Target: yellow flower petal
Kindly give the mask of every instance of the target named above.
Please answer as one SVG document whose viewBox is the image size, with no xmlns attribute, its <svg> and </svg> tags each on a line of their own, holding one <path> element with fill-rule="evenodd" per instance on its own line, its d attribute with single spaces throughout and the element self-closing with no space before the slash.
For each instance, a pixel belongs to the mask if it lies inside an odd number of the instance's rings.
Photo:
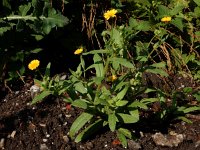
<svg viewBox="0 0 200 150">
<path fill-rule="evenodd" d="M 117 10 L 115 9 L 110 9 L 112 10 L 108 10 L 108 11 L 104 13 L 104 17 L 107 21 L 108 20 L 111 18 L 116 17 Z"/>
<path fill-rule="evenodd" d="M 76 55 L 81 54 L 83 52 L 83 48 L 82 47 L 78 49 L 73 53 Z"/>
<path fill-rule="evenodd" d="M 28 67 L 30 70 L 34 70 L 39 66 L 40 62 L 39 60 L 33 60 L 28 64 Z"/>
<path fill-rule="evenodd" d="M 169 16 L 165 17 L 164 16 L 161 20 L 161 22 L 170 22 L 171 21 L 171 17 Z"/>
<path fill-rule="evenodd" d="M 117 76 L 115 75 L 110 76 L 108 77 L 108 81 L 114 82 L 117 78 Z"/>
</svg>

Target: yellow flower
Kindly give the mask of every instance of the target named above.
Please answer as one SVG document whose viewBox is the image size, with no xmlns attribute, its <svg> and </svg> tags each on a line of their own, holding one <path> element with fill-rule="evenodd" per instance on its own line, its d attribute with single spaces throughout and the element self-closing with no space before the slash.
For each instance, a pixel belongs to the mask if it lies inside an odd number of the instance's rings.
<svg viewBox="0 0 200 150">
<path fill-rule="evenodd" d="M 108 79 L 109 81 L 114 82 L 117 78 L 117 76 L 115 75 L 111 75 L 113 76 L 109 76 Z"/>
<path fill-rule="evenodd" d="M 39 66 L 40 62 L 39 60 L 33 60 L 28 64 L 28 67 L 30 70 L 34 70 Z"/>
<path fill-rule="evenodd" d="M 161 22 L 170 22 L 171 21 L 171 17 L 169 16 L 165 17 L 164 16 L 161 20 Z"/>
<path fill-rule="evenodd" d="M 73 53 L 76 55 L 81 54 L 83 52 L 83 48 L 82 47 L 78 49 Z"/>
<path fill-rule="evenodd" d="M 117 10 L 115 9 L 110 9 L 112 10 L 108 10 L 108 11 L 104 13 L 104 17 L 107 21 L 108 20 L 111 18 L 116 17 Z"/>
</svg>

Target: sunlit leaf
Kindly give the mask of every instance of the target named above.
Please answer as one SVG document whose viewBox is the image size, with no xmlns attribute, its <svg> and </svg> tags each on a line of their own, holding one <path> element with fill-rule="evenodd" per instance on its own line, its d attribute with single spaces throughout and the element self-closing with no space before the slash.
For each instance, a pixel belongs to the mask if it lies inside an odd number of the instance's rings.
<svg viewBox="0 0 200 150">
<path fill-rule="evenodd" d="M 87 105 L 86 100 L 82 99 L 79 99 L 72 102 L 72 104 L 73 106 L 85 109 L 87 108 Z"/>
<path fill-rule="evenodd" d="M 118 120 L 120 120 L 124 122 L 125 123 L 134 123 L 138 121 L 138 117 L 136 116 L 129 115 L 129 114 L 118 113 L 116 114 L 120 116 L 117 116 Z"/>
<path fill-rule="evenodd" d="M 108 115 L 108 119 L 109 127 L 112 132 L 115 131 L 117 119 L 114 113 Z"/>
<path fill-rule="evenodd" d="M 75 135 L 91 118 L 92 120 L 93 115 L 85 112 L 83 112 L 73 123 L 70 129 L 69 134 L 72 139 L 74 139 Z"/>
<path fill-rule="evenodd" d="M 42 91 L 39 95 L 35 96 L 31 103 L 32 104 L 34 104 L 41 101 L 46 97 L 51 94 L 53 93 L 50 91 Z"/>
<path fill-rule="evenodd" d="M 77 136 L 75 139 L 75 143 L 76 141 L 77 143 L 85 139 L 86 139 L 99 130 L 103 127 L 103 120 L 102 119 L 98 119 L 98 120 L 94 122 L 94 123 L 90 125 L 86 128 L 79 134 Z"/>
<path fill-rule="evenodd" d="M 117 132 L 117 136 L 119 139 L 121 143 L 124 148 L 127 148 L 127 144 L 128 146 L 127 142 L 128 143 L 126 138 L 125 135 L 120 132 Z"/>
</svg>

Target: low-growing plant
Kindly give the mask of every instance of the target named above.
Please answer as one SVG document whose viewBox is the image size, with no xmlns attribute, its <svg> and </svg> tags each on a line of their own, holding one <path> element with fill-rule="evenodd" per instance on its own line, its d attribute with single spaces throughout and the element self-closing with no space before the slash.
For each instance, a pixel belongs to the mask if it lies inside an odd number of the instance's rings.
<svg viewBox="0 0 200 150">
<path fill-rule="evenodd" d="M 41 75 L 41 80 L 35 79 L 34 80 L 34 85 L 30 88 L 32 89 L 31 91 L 32 99 L 33 97 L 32 104 L 34 104 L 43 101 L 44 99 L 50 95 L 59 96 L 65 97 L 63 93 L 66 93 L 69 88 L 70 88 L 71 84 L 68 80 L 66 80 L 67 75 L 56 75 L 53 77 L 51 77 L 50 72 L 51 63 L 49 63 L 46 68 L 44 76 L 43 74 L 42 76 L 40 72 L 39 74 Z M 28 68 L 31 70 L 36 70 L 39 65 L 40 61 L 38 60 L 34 60 L 29 63 Z M 36 88 L 36 90 L 33 89 Z"/>
</svg>

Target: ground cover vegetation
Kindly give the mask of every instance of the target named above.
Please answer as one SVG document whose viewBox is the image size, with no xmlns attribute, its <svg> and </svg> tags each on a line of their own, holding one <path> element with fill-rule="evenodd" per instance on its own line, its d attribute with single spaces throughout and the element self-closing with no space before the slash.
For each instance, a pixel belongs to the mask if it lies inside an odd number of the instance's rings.
<svg viewBox="0 0 200 150">
<path fill-rule="evenodd" d="M 200 74 L 199 46 L 200 44 L 200 2 L 197 0 L 172 0 L 168 1 L 160 0 L 106 0 L 102 2 L 101 0 L 84 0 L 80 1 L 64 0 L 32 0 L 20 1 L 3 0 L 1 4 L 0 29 L 1 44 L 0 49 L 1 60 L 0 67 L 1 82 L 11 93 L 14 82 L 23 82 L 27 75 L 34 77 L 34 84 L 30 90 L 32 98 L 32 105 L 39 104 L 49 96 L 53 95 L 57 97 L 61 97 L 66 103 L 76 108 L 80 108 L 82 112 L 75 120 L 70 127 L 69 134 L 70 138 L 76 142 L 82 141 L 88 138 L 96 132 L 106 127 L 117 134 L 119 140 L 123 147 L 127 148 L 128 143 L 126 139 L 134 139 L 134 135 L 127 125 L 138 123 L 142 118 L 145 113 L 151 112 L 158 122 L 163 122 L 177 120 L 181 120 L 191 124 L 193 122 L 185 116 L 189 113 L 199 112 L 200 108 L 199 104 L 200 98 L 199 86 Z M 175 88 L 169 82 L 170 78 L 179 75 L 189 79 L 195 83 L 194 86 Z M 145 81 L 145 75 L 154 75 L 163 82 L 163 88 L 154 86 L 149 82 Z M 191 95 L 192 100 L 188 99 Z"/>
</svg>

